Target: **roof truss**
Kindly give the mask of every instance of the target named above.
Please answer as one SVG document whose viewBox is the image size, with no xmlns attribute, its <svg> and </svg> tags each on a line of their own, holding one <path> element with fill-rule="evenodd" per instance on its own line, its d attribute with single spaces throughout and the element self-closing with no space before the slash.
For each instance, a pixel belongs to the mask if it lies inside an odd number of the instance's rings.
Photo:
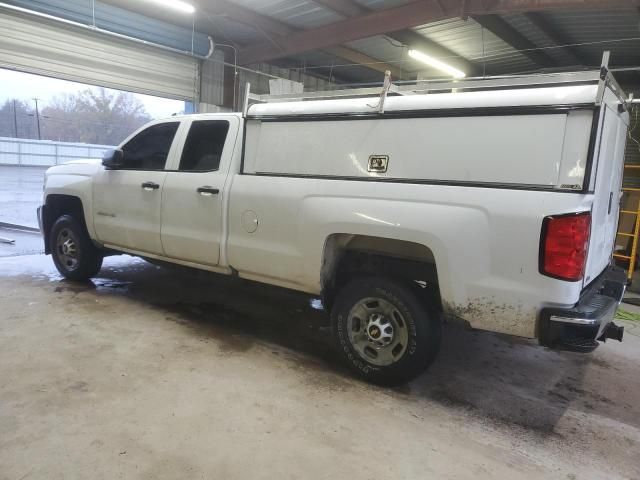
<svg viewBox="0 0 640 480">
<path fill-rule="evenodd" d="M 261 43 L 240 49 L 240 63 L 254 63 L 302 53 L 306 51 L 323 49 L 363 38 L 395 32 L 449 18 L 519 12 L 531 12 L 558 9 L 587 8 L 628 8 L 640 5 L 640 0 L 420 0 L 397 7 L 369 12 L 337 22 L 311 29 L 289 34 L 272 43 Z M 346 11 L 347 7 L 336 0 L 322 0 Z"/>
</svg>

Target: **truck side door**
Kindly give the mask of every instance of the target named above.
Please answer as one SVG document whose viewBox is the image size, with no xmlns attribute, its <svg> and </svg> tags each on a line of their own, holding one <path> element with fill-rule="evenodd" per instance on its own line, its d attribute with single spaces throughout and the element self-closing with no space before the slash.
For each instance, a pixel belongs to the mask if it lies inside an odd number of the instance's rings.
<svg viewBox="0 0 640 480">
<path fill-rule="evenodd" d="M 239 126 L 239 118 L 232 116 L 216 116 L 215 119 L 191 119 L 177 169 L 168 173 L 162 193 L 161 240 L 166 256 L 185 261 L 215 266 L 219 264 L 224 210 L 223 202 L 225 185 Z"/>
<path fill-rule="evenodd" d="M 138 133 L 122 146 L 124 157 L 124 167 L 117 169 L 106 169 L 98 173 L 94 179 L 93 204 L 94 223 L 97 237 L 103 243 L 137 251 L 163 255 L 160 232 L 161 190 L 167 174 L 165 168 L 172 156 L 176 154 L 175 136 L 181 122 L 171 121 L 151 125 Z"/>
</svg>

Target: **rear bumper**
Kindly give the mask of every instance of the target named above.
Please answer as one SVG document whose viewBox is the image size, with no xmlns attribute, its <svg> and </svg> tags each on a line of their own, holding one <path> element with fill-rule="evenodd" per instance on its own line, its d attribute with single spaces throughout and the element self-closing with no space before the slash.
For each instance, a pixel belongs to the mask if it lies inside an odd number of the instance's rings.
<svg viewBox="0 0 640 480">
<path fill-rule="evenodd" d="M 595 280 L 585 289 L 576 305 L 570 308 L 544 308 L 540 314 L 540 343 L 545 346 L 575 351 L 588 352 L 593 351 L 598 345 L 598 341 L 604 341 L 608 338 L 622 339 L 623 327 L 618 327 L 612 322 L 626 287 L 626 276 L 624 270 L 614 266 L 610 266 Z"/>
</svg>

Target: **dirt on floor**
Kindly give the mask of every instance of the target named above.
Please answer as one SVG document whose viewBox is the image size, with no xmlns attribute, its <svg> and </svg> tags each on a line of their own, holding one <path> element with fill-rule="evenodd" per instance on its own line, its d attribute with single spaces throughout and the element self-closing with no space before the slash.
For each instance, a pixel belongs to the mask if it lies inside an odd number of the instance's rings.
<svg viewBox="0 0 640 480">
<path fill-rule="evenodd" d="M 521 478 L 594 479 L 640 479 L 640 325 L 627 321 L 625 342 L 606 342 L 591 356 L 551 351 L 526 340 L 470 330 L 447 324 L 441 355 L 429 371 L 411 384 L 392 390 L 361 383 L 336 360 L 325 315 L 317 300 L 276 288 L 194 272 L 158 267 L 130 257 L 109 257 L 98 279 L 84 285 L 62 281 L 52 268 L 50 257 L 34 255 L 0 258 L 0 479 L 165 479 L 186 478 L 229 479 L 338 478 L 361 479 L 472 479 Z"/>
</svg>

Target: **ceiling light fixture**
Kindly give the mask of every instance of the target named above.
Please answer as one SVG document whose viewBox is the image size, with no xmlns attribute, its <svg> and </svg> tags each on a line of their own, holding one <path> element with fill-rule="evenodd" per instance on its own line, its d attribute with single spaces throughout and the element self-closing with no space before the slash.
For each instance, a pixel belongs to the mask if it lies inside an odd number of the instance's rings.
<svg viewBox="0 0 640 480">
<path fill-rule="evenodd" d="M 455 78 L 463 78 L 467 75 L 465 73 L 443 62 L 424 53 L 417 50 L 412 49 L 408 51 L 409 57 L 419 61 L 439 70 L 448 74 Z"/>
<path fill-rule="evenodd" d="M 185 13 L 192 14 L 195 12 L 195 7 L 190 4 L 180 0 L 146 0 L 153 3 L 175 10 Z"/>
</svg>

